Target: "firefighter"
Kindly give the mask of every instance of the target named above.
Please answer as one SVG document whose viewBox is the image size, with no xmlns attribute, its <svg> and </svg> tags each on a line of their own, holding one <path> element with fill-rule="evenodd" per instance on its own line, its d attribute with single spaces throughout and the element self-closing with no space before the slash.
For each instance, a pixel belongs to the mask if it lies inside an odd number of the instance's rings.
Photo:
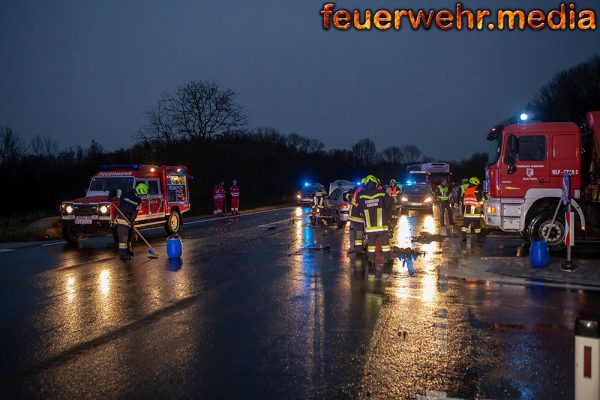
<svg viewBox="0 0 600 400">
<path fill-rule="evenodd" d="M 390 211 L 393 205 L 393 199 L 378 187 L 382 185 L 377 178 L 370 174 L 365 180 L 365 189 L 360 194 L 358 200 L 358 210 L 363 214 L 364 227 L 364 231 L 367 236 L 368 244 L 367 249 L 370 262 L 375 261 L 376 244 L 378 240 L 385 260 L 388 261 L 391 250 L 389 232 Z"/>
<path fill-rule="evenodd" d="M 395 179 L 391 179 L 390 184 L 388 189 L 388 193 L 392 198 L 394 201 L 394 203 L 397 203 L 397 197 L 399 193 L 399 188 Z"/>
<path fill-rule="evenodd" d="M 322 186 L 317 189 L 313 195 L 313 201 L 312 210 L 313 216 L 312 218 L 315 225 L 318 221 L 318 218 L 322 213 L 324 209 L 324 202 L 326 194 Z"/>
<path fill-rule="evenodd" d="M 220 182 L 219 184 L 215 186 L 213 195 L 214 205 L 214 215 L 222 216 L 224 212 L 225 193 L 225 189 L 224 182 Z"/>
<path fill-rule="evenodd" d="M 351 197 L 349 214 L 350 226 L 350 248 L 349 253 L 362 253 L 364 249 L 363 236 L 364 222 L 363 217 L 358 208 L 358 198 L 361 192 L 365 189 L 364 185 L 360 185 L 354 189 Z M 365 178 L 360 181 L 364 184 Z"/>
<path fill-rule="evenodd" d="M 465 242 L 468 230 L 472 227 L 478 240 L 480 240 L 482 211 L 481 204 L 481 195 L 478 188 L 480 181 L 476 176 L 469 179 L 469 184 L 464 191 L 463 198 L 463 212 L 462 241 Z"/>
<path fill-rule="evenodd" d="M 123 260 L 130 260 L 134 254 L 131 248 L 131 244 L 133 236 L 133 232 L 132 225 L 136 218 L 141 202 L 141 196 L 148 195 L 148 186 L 144 183 L 138 183 L 134 189 L 130 188 L 124 190 L 119 189 L 109 194 L 109 202 L 114 197 L 119 198 L 119 205 L 118 209 L 115 213 L 115 222 L 117 226 L 119 242 L 118 246 L 119 250 L 119 257 Z"/>
<path fill-rule="evenodd" d="M 449 198 L 450 191 L 447 179 L 443 178 L 437 188 L 436 192 L 438 203 L 440 210 L 440 222 L 441 226 L 445 226 L 445 220 L 444 215 L 446 211 L 448 214 L 448 219 L 450 226 L 454 225 L 452 209 L 450 205 L 450 196 Z"/>
<path fill-rule="evenodd" d="M 232 185 L 229 190 L 230 191 L 231 201 L 231 213 L 235 215 L 239 215 L 239 199 L 240 193 L 239 188 L 237 184 L 237 180 L 233 180 Z"/>
</svg>

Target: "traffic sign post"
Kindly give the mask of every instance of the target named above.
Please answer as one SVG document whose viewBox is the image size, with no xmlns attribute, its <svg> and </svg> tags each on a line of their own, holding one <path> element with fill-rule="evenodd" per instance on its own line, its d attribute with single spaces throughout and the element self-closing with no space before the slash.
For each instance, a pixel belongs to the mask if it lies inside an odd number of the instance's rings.
<svg viewBox="0 0 600 400">
<path fill-rule="evenodd" d="M 570 174 L 565 171 L 562 188 L 563 192 L 562 197 L 563 204 L 567 206 L 565 214 L 565 243 L 567 247 L 567 261 L 561 265 L 561 270 L 568 272 L 574 272 L 577 270 L 577 266 L 572 261 L 572 248 L 575 242 L 575 222 L 574 213 L 572 210 L 570 194 Z"/>
</svg>

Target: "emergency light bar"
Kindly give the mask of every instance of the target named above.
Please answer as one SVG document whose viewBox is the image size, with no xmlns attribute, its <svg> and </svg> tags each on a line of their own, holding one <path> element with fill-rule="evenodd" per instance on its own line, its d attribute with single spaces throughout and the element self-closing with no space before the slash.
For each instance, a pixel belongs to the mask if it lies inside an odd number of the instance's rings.
<svg viewBox="0 0 600 400">
<path fill-rule="evenodd" d="M 102 165 L 98 168 L 102 171 L 116 170 L 129 169 L 138 170 L 141 166 L 137 164 L 132 164 L 134 165 Z"/>
</svg>

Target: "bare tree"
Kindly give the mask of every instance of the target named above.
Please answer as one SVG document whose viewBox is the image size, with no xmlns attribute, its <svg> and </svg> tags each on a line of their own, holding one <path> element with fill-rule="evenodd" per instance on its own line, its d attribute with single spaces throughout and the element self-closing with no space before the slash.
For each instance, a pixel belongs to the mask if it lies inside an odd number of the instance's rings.
<svg viewBox="0 0 600 400">
<path fill-rule="evenodd" d="M 180 134 L 190 138 L 210 138 L 244 126 L 247 121 L 245 109 L 237 100 L 237 93 L 229 89 L 221 89 L 215 82 L 199 81 L 191 81 L 178 88 L 176 95 L 170 102 L 170 110 L 173 114 L 174 124 Z"/>
<path fill-rule="evenodd" d="M 375 143 L 370 139 L 364 138 L 360 140 L 360 141 L 353 145 L 351 149 L 355 159 L 360 164 L 365 166 L 372 165 L 378 162 L 379 156 L 377 152 Z"/>
<path fill-rule="evenodd" d="M 390 146 L 382 151 L 382 156 L 383 160 L 389 163 L 396 164 L 402 164 L 405 159 L 405 155 L 403 149 L 396 146 Z"/>
<path fill-rule="evenodd" d="M 159 140 L 168 144 L 172 142 L 176 135 L 174 118 L 174 114 L 171 109 L 172 99 L 167 94 L 163 94 L 153 109 L 147 113 L 147 125 L 139 131 L 136 137 L 139 139 Z"/>
<path fill-rule="evenodd" d="M 29 147 L 32 154 L 39 157 L 52 157 L 56 155 L 58 149 L 58 145 L 56 141 L 52 137 L 48 136 L 42 137 L 39 135 L 35 135 L 31 140 Z"/>
<path fill-rule="evenodd" d="M 422 154 L 421 150 L 417 147 L 413 145 L 406 145 L 404 146 L 403 146 L 402 150 L 405 156 L 405 161 L 408 163 L 412 163 L 416 162 L 420 160 Z"/>
<path fill-rule="evenodd" d="M 20 156 L 23 150 L 20 138 L 16 132 L 12 129 L 8 127 L 0 127 L 0 164 L 4 164 L 6 162 L 14 159 Z"/>
</svg>

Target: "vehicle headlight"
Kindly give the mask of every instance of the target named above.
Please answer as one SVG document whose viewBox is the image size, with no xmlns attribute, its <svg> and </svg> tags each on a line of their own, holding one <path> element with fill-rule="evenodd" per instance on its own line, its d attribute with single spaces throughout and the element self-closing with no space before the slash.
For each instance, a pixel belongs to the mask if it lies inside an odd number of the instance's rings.
<svg viewBox="0 0 600 400">
<path fill-rule="evenodd" d="M 404 202 L 408 201 L 408 198 L 404 196 L 401 198 L 402 203 L 403 202 Z"/>
<path fill-rule="evenodd" d="M 433 200 L 432 199 L 431 197 L 427 197 L 424 201 L 425 203 L 429 203 Z"/>
<path fill-rule="evenodd" d="M 490 214 L 496 214 L 497 209 L 496 208 L 495 206 L 488 206 L 487 209 L 487 213 Z"/>
<path fill-rule="evenodd" d="M 99 212 L 102 214 L 107 214 L 109 210 L 109 208 L 105 205 L 103 205 L 99 207 Z"/>
<path fill-rule="evenodd" d="M 298 193 L 296 197 L 299 199 L 301 199 L 301 195 L 299 194 Z"/>
<path fill-rule="evenodd" d="M 65 212 L 68 214 L 72 214 L 74 210 L 72 205 L 66 205 L 64 208 Z"/>
</svg>

